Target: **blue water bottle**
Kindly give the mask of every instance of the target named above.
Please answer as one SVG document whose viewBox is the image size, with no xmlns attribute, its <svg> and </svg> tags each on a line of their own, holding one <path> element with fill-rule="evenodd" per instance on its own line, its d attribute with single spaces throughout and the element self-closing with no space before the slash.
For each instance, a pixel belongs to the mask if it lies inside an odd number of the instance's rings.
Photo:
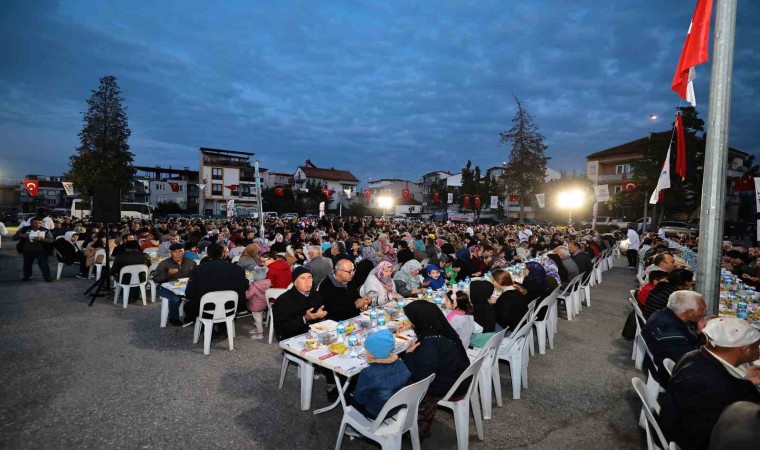
<svg viewBox="0 0 760 450">
<path fill-rule="evenodd" d="M 382 329 L 386 327 L 386 319 L 385 314 L 381 312 L 378 316 L 377 318 L 377 322 L 378 328 Z"/>
<path fill-rule="evenodd" d="M 377 312 L 374 307 L 372 307 L 369 313 L 371 326 L 373 329 L 377 327 Z"/>
<path fill-rule="evenodd" d="M 344 343 L 345 341 L 345 337 L 346 327 L 343 321 L 339 321 L 339 322 L 336 328 L 337 338 L 337 342 L 340 343 Z"/>
<path fill-rule="evenodd" d="M 349 357 L 352 358 L 356 358 L 357 356 L 357 351 L 356 347 L 358 346 L 358 339 L 354 333 L 352 332 L 348 337 L 347 341 L 349 348 Z"/>
</svg>

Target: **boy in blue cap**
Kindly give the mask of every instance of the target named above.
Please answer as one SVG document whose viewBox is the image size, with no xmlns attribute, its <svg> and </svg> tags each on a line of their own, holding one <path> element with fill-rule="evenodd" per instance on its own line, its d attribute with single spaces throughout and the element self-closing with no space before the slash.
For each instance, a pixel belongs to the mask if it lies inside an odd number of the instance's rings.
<svg viewBox="0 0 760 450">
<path fill-rule="evenodd" d="M 387 328 L 371 334 L 366 338 L 364 346 L 369 366 L 360 373 L 353 395 L 348 397 L 350 404 L 369 419 L 375 419 L 387 401 L 398 391 L 406 385 L 411 378 L 411 374 L 403 362 L 392 352 L 395 342 L 393 335 Z"/>
</svg>

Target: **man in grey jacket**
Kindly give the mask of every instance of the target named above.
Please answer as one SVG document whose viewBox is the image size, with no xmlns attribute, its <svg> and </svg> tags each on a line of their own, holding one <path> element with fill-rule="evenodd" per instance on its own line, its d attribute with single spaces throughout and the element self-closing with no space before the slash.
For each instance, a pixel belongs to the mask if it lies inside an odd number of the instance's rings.
<svg viewBox="0 0 760 450">
<path fill-rule="evenodd" d="M 45 244 L 51 245 L 54 241 L 51 232 L 41 226 L 41 220 L 38 216 L 30 220 L 31 221 L 29 226 L 19 228 L 12 240 L 21 241 L 23 260 L 23 277 L 22 281 L 29 281 L 32 273 L 32 266 L 35 260 L 36 260 L 46 282 L 52 281 Z"/>
<path fill-rule="evenodd" d="M 313 290 L 317 289 L 320 283 L 327 275 L 333 271 L 333 263 L 331 259 L 323 257 L 321 247 L 317 245 L 310 245 L 308 251 L 310 261 L 304 265 L 311 271 L 313 276 Z"/>
<path fill-rule="evenodd" d="M 556 248 L 552 251 L 560 257 L 563 265 L 568 273 L 568 280 L 570 281 L 579 275 L 580 271 L 578 266 L 575 262 L 570 255 L 569 251 L 564 247 L 561 246 Z"/>
</svg>

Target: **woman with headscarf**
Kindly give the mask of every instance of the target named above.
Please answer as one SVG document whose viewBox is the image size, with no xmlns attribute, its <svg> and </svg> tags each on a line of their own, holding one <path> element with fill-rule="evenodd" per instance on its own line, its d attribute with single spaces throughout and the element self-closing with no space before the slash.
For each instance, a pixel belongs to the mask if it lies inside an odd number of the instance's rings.
<svg viewBox="0 0 760 450">
<path fill-rule="evenodd" d="M 64 237 L 57 238 L 53 244 L 58 253 L 58 260 L 66 265 L 71 265 L 78 262 L 80 266 L 77 277 L 82 278 L 88 278 L 86 260 L 86 256 L 76 245 L 79 235 L 73 231 L 69 231 L 64 234 Z"/>
<path fill-rule="evenodd" d="M 412 260 L 405 263 L 393 277 L 396 287 L 397 292 L 404 297 L 411 297 L 425 292 L 426 289 L 422 287 L 420 280 L 418 276 L 422 268 L 421 264 L 417 260 Z"/>
<path fill-rule="evenodd" d="M 276 233 L 274 243 L 269 247 L 269 251 L 275 253 L 282 253 L 286 252 L 288 243 L 287 245 L 282 234 L 280 233 Z"/>
<path fill-rule="evenodd" d="M 437 403 L 449 390 L 470 364 L 467 354 L 459 336 L 446 319 L 444 315 L 438 307 L 428 301 L 413 301 L 403 309 L 418 337 L 406 350 L 403 360 L 412 375 L 412 381 L 417 382 L 433 374 L 434 378 L 419 406 L 418 423 L 420 438 L 423 439 L 430 436 L 430 429 L 437 407 Z M 465 382 L 460 385 L 455 395 L 463 395 L 470 386 Z"/>
<path fill-rule="evenodd" d="M 367 277 L 362 286 L 359 292 L 361 296 L 373 296 L 369 294 L 373 292 L 377 294 L 377 305 L 382 306 L 388 302 L 402 297 L 396 291 L 395 283 L 393 279 L 393 266 L 386 261 L 381 261 Z"/>
<path fill-rule="evenodd" d="M 439 256 L 438 258 L 439 251 L 434 239 L 430 236 L 426 237 L 425 243 L 426 241 L 425 249 L 426 255 L 428 259 L 428 264 L 439 265 Z"/>
<path fill-rule="evenodd" d="M 547 277 L 553 279 L 556 283 L 555 287 L 561 283 L 558 266 L 556 264 L 551 258 L 547 257 L 543 257 L 539 259 L 539 262 L 546 272 Z M 553 288 L 550 289 L 553 290 Z"/>
<path fill-rule="evenodd" d="M 254 243 L 247 245 L 243 251 L 241 256 L 238 261 L 237 265 L 246 270 L 253 270 L 261 267 L 261 262 L 259 256 L 260 252 L 260 248 L 257 244 Z"/>
<path fill-rule="evenodd" d="M 560 256 L 553 252 L 550 252 L 545 256 L 553 261 L 557 270 L 559 277 L 559 281 L 560 285 L 564 285 L 566 283 L 570 281 L 569 275 L 567 270 L 564 265 Z"/>
<path fill-rule="evenodd" d="M 397 258 L 396 253 L 392 245 L 387 241 L 384 243 L 381 242 L 382 261 L 387 261 L 394 265 L 397 263 Z"/>
<path fill-rule="evenodd" d="M 373 267 L 377 266 L 380 262 L 374 250 L 371 246 L 371 241 L 369 246 L 365 245 L 360 249 L 360 255 L 363 260 L 367 260 L 372 261 Z"/>
<path fill-rule="evenodd" d="M 473 315 L 476 323 L 483 327 L 483 332 L 488 333 L 496 331 L 496 314 L 493 306 L 490 300 L 494 292 L 494 286 L 491 282 L 484 280 L 473 280 L 470 285 L 470 293 L 469 291 L 470 300 L 473 306 Z"/>
<path fill-rule="evenodd" d="M 547 275 L 545 270 L 541 264 L 532 261 L 525 264 L 524 277 L 522 283 L 523 288 L 527 291 L 526 296 L 531 301 L 535 299 L 539 302 L 550 293 L 548 290 L 549 286 L 547 280 Z"/>
<path fill-rule="evenodd" d="M 269 246 L 264 238 L 255 238 L 254 240 L 253 238 L 253 243 L 257 244 L 259 247 L 259 253 L 261 254 L 266 253 L 271 251 Z"/>
</svg>

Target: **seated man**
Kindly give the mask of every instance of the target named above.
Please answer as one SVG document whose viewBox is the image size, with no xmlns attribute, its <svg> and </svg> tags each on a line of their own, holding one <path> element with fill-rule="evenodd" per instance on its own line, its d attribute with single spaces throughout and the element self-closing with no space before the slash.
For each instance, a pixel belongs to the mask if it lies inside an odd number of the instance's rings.
<svg viewBox="0 0 760 450">
<path fill-rule="evenodd" d="M 292 273 L 293 287 L 284 293 L 277 299 L 272 308 L 274 329 L 278 339 L 282 340 L 308 332 L 309 324 L 320 321 L 327 315 L 318 292 L 312 292 L 313 275 L 306 267 L 296 267 Z"/>
<path fill-rule="evenodd" d="M 181 327 L 182 323 L 179 319 L 179 307 L 181 303 L 181 299 L 175 294 L 161 285 L 163 283 L 189 277 L 191 271 L 197 264 L 184 256 L 184 245 L 179 243 L 174 243 L 169 248 L 171 257 L 160 262 L 154 271 L 153 280 L 158 286 L 158 292 L 160 296 L 168 299 L 169 303 L 169 316 L 168 321 L 172 325 Z"/>
<path fill-rule="evenodd" d="M 149 267 L 151 263 L 150 256 L 142 251 L 138 242 L 133 240 L 125 243 L 125 251 L 116 257 L 111 267 L 111 275 L 118 279 L 120 271 L 124 266 L 132 265 L 143 264 Z M 136 295 L 139 293 L 137 289 L 130 289 L 130 296 Z M 129 276 L 128 274 L 126 279 L 120 281 L 123 283 L 130 283 Z M 140 280 L 141 282 L 147 280 Z"/>
<path fill-rule="evenodd" d="M 571 255 L 571 257 L 578 267 L 579 273 L 583 274 L 582 280 L 585 282 L 591 274 L 593 267 L 593 263 L 591 258 L 587 252 L 585 252 L 582 245 L 574 241 L 570 241 L 568 245 L 568 249 Z"/>
<path fill-rule="evenodd" d="M 348 259 L 339 259 L 336 263 L 333 272 L 330 272 L 321 284 L 318 290 L 321 297 L 324 302 L 325 308 L 328 314 L 328 318 L 335 321 L 346 320 L 355 317 L 359 315 L 362 307 L 367 306 L 371 303 L 370 297 L 360 297 L 358 287 L 352 288 L 348 285 L 355 273 L 354 264 Z"/>
<path fill-rule="evenodd" d="M 175 244 L 180 243 L 180 237 L 176 233 L 172 233 L 167 240 L 162 242 L 158 250 L 157 256 L 164 258 L 170 257 L 171 253 L 170 247 Z"/>
<path fill-rule="evenodd" d="M 185 310 L 186 323 L 193 321 L 199 316 L 200 302 L 204 294 L 217 291 L 234 290 L 238 295 L 238 312 L 246 309 L 246 292 L 249 284 L 243 269 L 235 264 L 231 264 L 224 260 L 225 254 L 223 245 L 217 244 L 210 244 L 207 249 L 208 261 L 196 267 L 190 272 L 185 294 L 188 300 Z"/>
<path fill-rule="evenodd" d="M 760 402 L 760 394 L 756 388 L 760 383 L 760 367 L 748 365 L 760 357 L 760 331 L 751 326 L 746 320 L 735 318 L 718 318 L 709 321 L 702 330 L 708 341 L 706 346 L 686 354 L 676 366 L 667 386 L 660 417 L 664 434 L 684 449 L 707 449 L 710 441 L 710 435 L 723 410 L 733 403 L 739 401 Z"/>
<path fill-rule="evenodd" d="M 675 260 L 673 256 L 669 253 L 658 253 L 654 258 L 652 264 L 646 267 L 645 272 L 647 274 L 654 270 L 660 270 L 664 271 L 668 273 L 672 272 L 675 268 Z"/>
<path fill-rule="evenodd" d="M 693 272 L 683 269 L 672 271 L 668 277 L 668 281 L 662 281 L 655 286 L 646 298 L 645 303 L 641 309 L 644 316 L 647 321 L 653 313 L 666 307 L 670 294 L 678 290 L 690 290 L 694 287 Z"/>
<path fill-rule="evenodd" d="M 644 306 L 646 302 L 646 299 L 649 294 L 656 285 L 663 281 L 667 281 L 668 273 L 660 270 L 651 271 L 647 277 L 648 282 L 639 289 L 636 294 L 636 300 L 638 301 L 639 305 Z"/>
<path fill-rule="evenodd" d="M 706 305 L 701 295 L 693 291 L 679 290 L 670 294 L 666 308 L 656 312 L 649 318 L 641 333 L 658 369 L 655 377 L 661 385 L 665 385 L 669 376 L 663 365 L 663 361 L 666 357 L 677 363 L 684 354 L 699 348 L 701 344 L 699 337 L 706 322 L 705 315 Z M 689 323 L 696 323 L 696 334 L 689 328 Z"/>
<path fill-rule="evenodd" d="M 312 272 L 314 281 L 312 286 L 318 287 L 320 283 L 333 269 L 333 265 L 332 260 L 323 256 L 321 247 L 317 245 L 313 245 L 309 247 L 308 253 L 311 260 L 304 265 Z"/>
</svg>

